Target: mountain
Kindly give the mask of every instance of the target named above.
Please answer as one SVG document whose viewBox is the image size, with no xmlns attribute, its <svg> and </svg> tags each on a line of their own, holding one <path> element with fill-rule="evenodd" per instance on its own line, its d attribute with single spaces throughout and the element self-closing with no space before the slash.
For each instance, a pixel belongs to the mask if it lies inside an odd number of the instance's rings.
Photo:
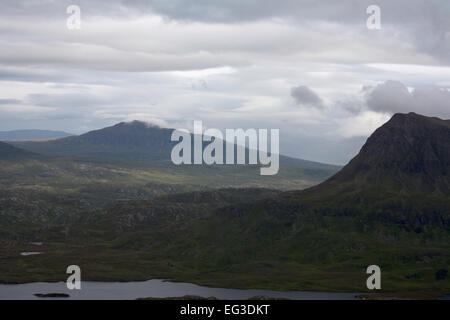
<svg viewBox="0 0 450 320">
<path fill-rule="evenodd" d="M 357 156 L 332 177 L 318 185 L 302 191 L 294 191 L 283 193 L 267 202 L 255 205 L 267 208 L 276 208 L 278 214 L 306 211 L 331 216 L 350 216 L 377 221 L 385 221 L 399 225 L 405 229 L 421 231 L 425 225 L 436 225 L 444 228 L 450 226 L 450 121 L 410 113 L 408 114 L 395 114 L 389 121 L 379 128 L 369 137 Z"/>
<path fill-rule="evenodd" d="M 12 131 L 0 131 L 0 140 L 6 141 L 25 140 L 38 140 L 55 139 L 67 137 L 73 135 L 66 132 L 61 131 L 41 130 L 14 130 Z"/>
<path fill-rule="evenodd" d="M 401 192 L 437 192 L 449 195 L 450 191 L 450 120 L 442 120 L 438 118 L 431 118 L 412 113 L 407 114 L 395 114 L 392 119 L 374 132 L 369 138 L 357 156 L 337 174 L 329 180 L 326 184 L 334 183 L 342 185 L 352 185 L 361 187 L 365 185 L 376 186 Z"/>
<path fill-rule="evenodd" d="M 109 159 L 137 162 L 148 162 L 166 160 L 170 157 L 171 147 L 170 138 L 172 130 L 151 126 L 139 121 L 134 121 L 130 123 L 123 122 L 113 126 L 98 130 L 88 132 L 79 136 L 72 136 L 56 140 L 37 142 L 32 141 L 16 142 L 12 143 L 15 145 L 31 151 L 45 154 L 63 156 L 72 156 Z"/>
<path fill-rule="evenodd" d="M 171 136 L 173 129 L 162 128 L 138 121 L 122 122 L 113 126 L 89 132 L 79 136 L 73 136 L 56 140 L 39 142 L 27 141 L 13 142 L 14 145 L 34 152 L 52 155 L 67 156 L 73 156 L 108 159 L 143 163 L 160 162 L 169 162 L 171 158 L 171 153 L 172 149 L 178 142 L 171 141 Z M 280 159 L 280 165 L 293 166 L 335 172 L 341 167 L 337 166 L 283 156 L 281 154 Z"/>
</svg>

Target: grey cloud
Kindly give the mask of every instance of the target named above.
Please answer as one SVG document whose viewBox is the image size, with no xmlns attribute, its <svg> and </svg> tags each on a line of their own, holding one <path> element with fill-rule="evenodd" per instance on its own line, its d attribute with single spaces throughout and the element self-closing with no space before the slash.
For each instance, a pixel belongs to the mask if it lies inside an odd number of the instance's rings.
<svg viewBox="0 0 450 320">
<path fill-rule="evenodd" d="M 447 118 L 450 117 L 450 90 L 434 87 L 415 88 L 410 92 L 403 83 L 396 81 L 387 81 L 371 89 L 367 89 L 365 94 L 367 106 L 370 110 L 381 112 L 395 113 L 400 112 L 404 113 L 409 112 L 415 112 L 431 116 L 439 116 Z"/>
<path fill-rule="evenodd" d="M 67 6 L 75 4 L 79 6 L 84 13 L 97 15 L 101 14 L 110 15 L 130 15 L 154 13 L 162 14 L 171 19 L 195 21 L 218 22 L 231 22 L 250 21 L 276 17 L 294 16 L 298 18 L 313 17 L 322 14 L 339 17 L 352 17 L 348 9 L 350 5 L 359 7 L 359 4 L 352 1 L 347 1 L 347 5 L 342 1 L 338 2 L 326 0 L 319 2 L 311 0 L 248 0 L 244 1 L 240 0 L 165 0 L 110 0 L 106 2 L 87 0 L 79 0 L 75 1 L 69 0 L 50 1 L 34 0 L 4 0 L 2 4 L 2 12 L 9 15 L 22 15 L 25 11 L 53 17 L 65 12 Z M 363 0 L 360 4 L 362 9 L 364 4 Z"/>
<path fill-rule="evenodd" d="M 412 95 L 416 105 L 416 111 L 426 114 L 433 114 L 440 115 L 445 117 L 450 118 L 450 91 L 447 89 L 436 88 L 435 86 L 430 88 L 418 88 L 413 91 Z"/>
<path fill-rule="evenodd" d="M 14 65 L 31 64 L 45 64 L 62 65 L 99 70 L 144 72 L 142 71 L 167 71 L 201 69 L 219 67 L 226 65 L 232 65 L 241 66 L 245 64 L 243 60 L 237 57 L 216 54 L 216 55 L 206 52 L 171 54 L 132 51 L 120 50 L 111 47 L 86 44 L 52 44 L 28 43 L 24 44 L 11 44 L 4 46 L 0 52 L 0 60 L 4 63 L 9 63 Z"/>
<path fill-rule="evenodd" d="M 83 13 L 94 14 L 123 14 L 128 13 L 127 6 L 131 8 L 134 7 L 126 0 L 125 1 L 119 0 L 100 1 L 84 0 L 60 0 L 56 1 L 48 0 L 2 0 L 2 14 L 22 16 L 26 13 L 32 13 L 52 18 L 59 16 L 64 20 L 66 15 L 66 10 L 69 5 L 79 5 Z"/>
<path fill-rule="evenodd" d="M 296 86 L 298 87 L 293 87 L 291 90 L 291 95 L 294 99 L 296 103 L 296 104 L 301 105 L 318 108 L 322 109 L 323 107 L 323 102 L 321 98 L 312 90 L 306 86 Z"/>
<path fill-rule="evenodd" d="M 0 105 L 7 105 L 14 104 L 18 104 L 22 103 L 22 101 L 17 99 L 0 99 Z"/>
<path fill-rule="evenodd" d="M 413 103 L 413 99 L 406 86 L 402 83 L 397 81 L 393 81 L 389 80 L 371 89 L 366 89 L 366 99 L 367 105 L 370 109 L 374 111 L 391 112 L 395 113 L 398 112 L 403 112 L 407 108 L 411 108 Z"/>
<path fill-rule="evenodd" d="M 382 29 L 376 32 L 367 30 L 365 23 L 367 18 L 366 7 L 373 4 L 373 0 L 347 1 L 324 0 L 319 2 L 311 0 L 243 0 L 131 0 L 127 1 L 113 0 L 106 2 L 82 0 L 76 2 L 82 8 L 82 18 L 91 19 L 95 16 L 121 17 L 130 19 L 142 15 L 154 13 L 165 16 L 170 19 L 190 22 L 223 23 L 244 23 L 256 21 L 279 21 L 307 29 L 313 24 L 324 25 L 330 23 L 330 28 L 347 28 L 346 33 L 353 32 L 352 38 L 356 43 L 361 42 L 360 35 L 370 36 L 379 48 L 379 42 L 389 42 L 392 35 L 406 42 L 398 44 L 400 52 L 408 48 L 450 64 L 450 2 L 443 0 L 377 0 L 376 4 L 381 7 L 382 21 Z M 101 69 L 126 70 L 138 71 L 134 64 L 139 64 L 147 70 L 162 70 L 156 66 L 178 66 L 183 69 L 203 67 L 194 56 L 179 57 L 176 62 L 169 55 L 159 56 L 140 55 L 129 51 L 133 44 L 133 39 L 128 33 L 122 41 L 129 50 L 117 51 L 86 47 L 80 48 L 86 53 L 82 58 L 70 53 L 74 48 L 70 47 L 66 50 L 51 47 L 53 61 L 61 63 L 70 63 L 62 58 L 69 55 L 72 65 Z M 24 22 L 38 25 L 33 19 L 45 19 L 61 25 L 61 30 L 54 25 L 48 31 L 50 37 L 55 36 L 64 29 L 66 16 L 65 8 L 74 2 L 69 0 L 57 1 L 2 1 L 2 9 L 0 16 L 8 17 L 18 15 L 17 24 Z M 204 67 L 211 67 L 228 64 L 232 65 L 234 61 L 225 61 L 216 57 L 216 62 L 205 56 L 198 56 L 199 61 L 208 61 Z M 194 47 L 184 47 L 186 52 L 214 51 L 214 45 L 203 47 L 197 44 L 198 39 L 193 38 Z M 85 38 L 75 38 L 81 42 L 104 42 L 105 35 L 90 34 Z M 225 39 L 224 43 L 234 43 L 234 49 L 237 53 L 246 46 L 247 40 Z M 34 48 L 34 60 L 23 58 L 26 62 L 35 63 L 48 62 L 49 55 L 39 59 L 40 48 Z M 326 43 L 333 42 L 333 38 L 307 42 L 307 47 L 311 48 L 317 43 L 327 51 Z M 0 32 L 14 35 L 15 25 L 6 24 Z M 4 47 L 5 53 L 0 59 L 14 63 L 14 56 Z M 118 56 L 125 56 L 131 68 L 126 68 Z M 375 49 L 369 48 L 354 57 L 363 57 Z M 31 51 L 16 47 L 12 50 L 23 54 Z M 350 45 L 337 40 L 333 47 Z M 293 46 L 283 43 L 272 47 L 279 48 Z M 147 38 L 135 42 L 145 46 Z M 227 50 L 227 45 L 223 45 L 216 50 Z M 71 42 L 64 33 L 64 43 Z M 385 57 L 377 53 L 381 61 L 386 61 Z M 106 59 L 91 59 L 96 55 Z M 163 47 L 154 52 L 165 52 Z M 158 41 L 159 45 L 164 46 L 165 41 Z M 181 43 L 176 51 L 184 49 Z M 109 47 L 118 48 L 116 43 Z M 167 42 L 173 42 L 169 35 Z M 139 47 L 138 52 L 146 52 Z M 340 37 L 346 37 L 341 32 Z M 263 30 L 260 34 L 268 33 Z M 38 38 L 44 37 L 41 33 Z M 19 34 L 19 38 L 25 37 Z"/>
<path fill-rule="evenodd" d="M 86 14 L 115 16 L 134 15 L 153 13 L 164 15 L 169 18 L 179 20 L 228 23 L 243 22 L 274 18 L 283 18 L 288 17 L 298 21 L 313 20 L 319 20 L 342 23 L 358 23 L 365 22 L 366 9 L 369 5 L 376 4 L 382 8 L 384 20 L 389 23 L 395 22 L 404 23 L 412 21 L 424 13 L 429 17 L 445 17 L 446 13 L 444 9 L 450 10 L 450 6 L 446 0 L 356 0 L 323 0 L 319 2 L 315 0 L 229 0 L 225 1 L 221 0 L 115 0 L 103 1 L 81 0 L 61 0 L 57 1 L 43 0 L 2 0 L 2 13 L 10 15 L 22 15 L 27 12 L 52 17 L 65 15 L 67 6 L 77 4 Z M 437 22 L 435 27 L 439 27 L 441 22 Z M 415 20 L 418 24 L 424 22 Z M 363 13 L 361 17 L 358 13 Z"/>
<path fill-rule="evenodd" d="M 40 70 L 36 71 L 36 70 L 25 69 L 7 68 L 9 67 L 0 66 L 0 80 L 14 81 L 29 82 L 53 82 L 57 81 L 60 82 L 69 80 L 74 81 L 74 79 L 70 79 L 68 75 L 61 72 L 52 72 Z"/>
<path fill-rule="evenodd" d="M 336 105 L 341 108 L 355 115 L 361 113 L 359 112 L 363 111 L 366 104 L 364 100 L 363 100 L 358 97 L 354 96 L 355 97 L 349 97 L 336 101 Z"/>
<path fill-rule="evenodd" d="M 376 4 L 381 7 L 382 23 L 382 28 L 392 26 L 392 30 L 401 31 L 409 30 L 409 35 L 414 41 L 416 47 L 446 62 L 450 62 L 450 18 L 450 2 L 443 0 L 376 0 L 345 1 L 325 0 L 321 1 L 305 0 L 253 0 L 249 1 L 235 0 L 175 0 L 171 1 L 163 0 L 151 0 L 149 6 L 156 12 L 173 19 L 213 22 L 242 22 L 274 18 L 285 18 L 301 23 L 309 21 L 321 21 L 346 25 L 353 25 L 354 29 L 360 28 L 361 32 L 365 32 L 366 8 L 370 5 Z M 136 6 L 143 1 L 132 1 Z"/>
<path fill-rule="evenodd" d="M 125 3 L 131 6 L 143 10 L 152 10 L 173 19 L 189 20 L 213 22 L 236 22 L 257 20 L 278 17 L 289 17 L 300 21 L 314 19 L 318 19 L 342 23 L 357 23 L 365 20 L 366 9 L 369 5 L 376 4 L 385 9 L 386 19 L 390 22 L 400 17 L 403 21 L 419 6 L 424 4 L 428 7 L 435 7 L 443 2 L 439 0 L 399 0 L 395 1 L 387 0 L 360 0 L 356 1 L 350 0 L 337 1 L 333 0 L 324 0 L 319 2 L 315 0 L 249 0 L 245 1 L 239 0 L 174 0 L 170 1 L 164 0 L 132 0 Z M 362 13 L 362 17 L 356 13 Z"/>
<path fill-rule="evenodd" d="M 101 106 L 112 102 L 105 97 L 94 96 L 94 95 L 83 93 L 76 94 L 31 94 L 27 96 L 27 101 L 29 104 L 42 106 L 47 107 L 59 107 L 63 106 L 67 108 L 92 107 Z"/>
</svg>

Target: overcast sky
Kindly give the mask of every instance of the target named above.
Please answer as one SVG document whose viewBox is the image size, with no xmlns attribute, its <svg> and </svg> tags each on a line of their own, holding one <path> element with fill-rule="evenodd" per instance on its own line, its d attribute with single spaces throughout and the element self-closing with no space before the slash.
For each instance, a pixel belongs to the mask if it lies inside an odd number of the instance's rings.
<svg viewBox="0 0 450 320">
<path fill-rule="evenodd" d="M 203 120 L 205 127 L 228 128 L 280 128 L 282 153 L 311 160 L 343 164 L 353 157 L 369 135 L 395 112 L 414 112 L 449 119 L 450 113 L 450 0 L 349 0 L 345 1 L 281 0 L 204 0 L 106 1 L 78 0 L 64 1 L 2 0 L 0 6 L 0 130 L 25 129 L 56 129 L 78 134 L 124 121 L 138 119 L 167 127 L 190 128 L 194 120 Z M 367 6 L 377 4 L 381 10 L 381 29 L 375 30 L 366 28 Z M 81 10 L 81 29 L 67 29 L 68 5 L 78 5 Z"/>
</svg>

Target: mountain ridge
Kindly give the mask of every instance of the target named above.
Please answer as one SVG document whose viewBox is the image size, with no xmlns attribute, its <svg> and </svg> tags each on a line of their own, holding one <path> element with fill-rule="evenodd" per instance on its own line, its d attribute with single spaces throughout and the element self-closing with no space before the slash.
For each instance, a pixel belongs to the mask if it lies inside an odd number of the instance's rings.
<svg viewBox="0 0 450 320">
<path fill-rule="evenodd" d="M 171 136 L 173 129 L 163 128 L 140 121 L 135 120 L 130 122 L 121 122 L 115 125 L 96 130 L 90 131 L 84 134 L 77 136 L 72 136 L 51 141 L 33 142 L 32 141 L 12 142 L 13 145 L 31 151 L 44 154 L 60 156 L 77 156 L 112 159 L 136 162 L 141 162 L 170 161 L 171 149 L 179 142 L 171 141 Z M 338 170 L 340 166 L 289 157 L 280 154 L 280 164 L 287 165 L 301 166 L 313 169 Z"/>
</svg>

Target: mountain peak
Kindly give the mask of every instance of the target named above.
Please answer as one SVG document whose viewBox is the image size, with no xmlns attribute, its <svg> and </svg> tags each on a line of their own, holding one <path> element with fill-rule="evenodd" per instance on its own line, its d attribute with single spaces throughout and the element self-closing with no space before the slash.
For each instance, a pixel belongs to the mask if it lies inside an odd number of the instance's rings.
<svg viewBox="0 0 450 320">
<path fill-rule="evenodd" d="M 420 126 L 450 126 L 450 120 L 444 120 L 437 117 L 429 117 L 412 112 L 408 113 L 397 113 L 392 116 L 392 118 L 384 125 L 391 126 L 404 127 L 404 129 L 411 129 L 416 128 Z M 380 129 L 384 127 L 383 125 Z"/>
<path fill-rule="evenodd" d="M 330 180 L 341 182 L 350 182 L 407 191 L 441 191 L 446 193 L 450 192 L 450 121 L 432 117 L 428 117 L 414 113 L 395 114 L 389 121 L 379 128 L 370 136 L 358 155 Z"/>
</svg>

